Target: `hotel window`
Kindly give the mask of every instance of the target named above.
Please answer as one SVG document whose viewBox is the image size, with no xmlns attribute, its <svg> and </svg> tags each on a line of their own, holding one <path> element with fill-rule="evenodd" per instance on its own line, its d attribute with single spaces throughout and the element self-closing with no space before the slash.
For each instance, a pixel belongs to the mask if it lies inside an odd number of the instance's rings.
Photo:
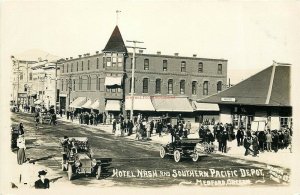
<svg viewBox="0 0 300 195">
<path fill-rule="evenodd" d="M 87 90 L 91 90 L 91 76 L 87 76 Z"/>
<path fill-rule="evenodd" d="M 163 60 L 163 71 L 167 71 L 167 60 Z"/>
<path fill-rule="evenodd" d="M 185 94 L 185 80 L 181 80 L 180 83 L 180 94 Z"/>
<path fill-rule="evenodd" d="M 65 90 L 64 89 L 64 80 L 62 78 L 61 83 L 61 91 Z"/>
<path fill-rule="evenodd" d="M 62 64 L 62 73 L 64 73 L 64 64 Z"/>
<path fill-rule="evenodd" d="M 281 127 L 285 126 L 289 126 L 289 117 L 280 117 L 280 125 Z"/>
<path fill-rule="evenodd" d="M 187 62 L 183 61 L 181 63 L 181 72 L 186 72 L 186 63 Z"/>
<path fill-rule="evenodd" d="M 118 67 L 122 67 L 123 65 L 123 58 L 122 57 L 118 57 Z"/>
<path fill-rule="evenodd" d="M 80 75 L 79 80 L 79 90 L 82 90 L 82 77 Z"/>
<path fill-rule="evenodd" d="M 169 79 L 168 82 L 168 94 L 173 94 L 173 79 Z"/>
<path fill-rule="evenodd" d="M 73 63 L 71 63 L 71 72 L 73 72 Z"/>
<path fill-rule="evenodd" d="M 192 84 L 192 95 L 196 95 L 197 89 L 197 81 L 193 81 Z"/>
<path fill-rule="evenodd" d="M 69 91 L 68 87 L 69 87 L 68 79 L 66 79 L 66 91 Z"/>
<path fill-rule="evenodd" d="M 117 66 L 117 57 L 112 57 L 112 65 L 113 67 Z"/>
<path fill-rule="evenodd" d="M 97 58 L 96 61 L 96 68 L 99 69 L 99 58 Z"/>
<path fill-rule="evenodd" d="M 106 57 L 106 66 L 109 67 L 111 66 L 111 57 Z"/>
<path fill-rule="evenodd" d="M 69 70 L 69 64 L 67 64 L 67 72 L 66 70 L 67 74 Z"/>
<path fill-rule="evenodd" d="M 129 89 L 129 93 L 131 93 L 132 83 L 132 78 L 130 78 L 129 81 L 130 81 L 129 86 L 130 86 Z M 136 85 L 136 79 L 134 79 L 134 86 L 133 93 L 135 93 Z"/>
<path fill-rule="evenodd" d="M 76 89 L 76 81 L 77 80 L 73 79 L 73 91 L 77 90 Z"/>
<path fill-rule="evenodd" d="M 217 91 L 218 93 L 222 91 L 222 82 L 220 81 L 218 82 L 217 83 Z"/>
<path fill-rule="evenodd" d="M 90 60 L 88 60 L 88 68 L 86 69 L 90 70 Z"/>
<path fill-rule="evenodd" d="M 96 79 L 96 90 L 100 90 L 100 77 L 97 76 Z"/>
<path fill-rule="evenodd" d="M 218 64 L 218 74 L 222 74 L 222 64 Z"/>
<path fill-rule="evenodd" d="M 208 81 L 204 81 L 203 86 L 203 95 L 208 95 Z"/>
<path fill-rule="evenodd" d="M 198 73 L 203 73 L 203 63 L 201 62 L 199 62 L 198 67 Z"/>
<path fill-rule="evenodd" d="M 144 59 L 144 70 L 149 70 L 149 59 Z"/>
<path fill-rule="evenodd" d="M 84 65 L 83 66 L 84 63 L 82 60 L 81 67 L 81 71 L 85 70 L 84 69 L 84 66 L 83 68 Z"/>
<path fill-rule="evenodd" d="M 161 79 L 156 79 L 155 92 L 155 94 L 161 94 Z"/>
<path fill-rule="evenodd" d="M 77 61 L 76 65 L 77 63 L 77 67 L 76 70 L 78 71 L 79 70 L 78 67 L 79 66 Z"/>
<path fill-rule="evenodd" d="M 33 76 L 32 73 L 29 73 L 29 80 L 32 80 L 33 77 L 31 76 Z"/>
<path fill-rule="evenodd" d="M 23 75 L 24 77 L 23 73 L 20 73 L 20 80 L 23 80 Z"/>
<path fill-rule="evenodd" d="M 148 83 L 149 79 L 148 78 L 144 78 L 143 81 L 143 93 L 148 93 Z"/>
</svg>

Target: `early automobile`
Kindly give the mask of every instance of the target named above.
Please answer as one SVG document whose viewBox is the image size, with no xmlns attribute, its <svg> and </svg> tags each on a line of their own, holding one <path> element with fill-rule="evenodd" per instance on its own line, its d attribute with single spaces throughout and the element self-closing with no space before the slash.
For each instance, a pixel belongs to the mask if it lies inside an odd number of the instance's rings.
<svg viewBox="0 0 300 195">
<path fill-rule="evenodd" d="M 96 179 L 100 179 L 103 164 L 101 160 L 102 159 L 98 159 L 92 158 L 88 141 L 88 137 L 71 137 L 66 139 L 64 138 L 60 138 L 60 142 L 64 148 L 67 147 L 62 154 L 63 154 L 62 165 L 62 169 L 63 171 L 67 171 L 68 177 L 69 180 L 73 180 L 74 176 L 82 174 L 87 175 L 91 175 L 96 177 Z"/>
<path fill-rule="evenodd" d="M 183 158 L 191 158 L 195 162 L 199 160 L 199 156 L 209 154 L 215 151 L 215 146 L 206 142 L 203 142 L 202 139 L 197 139 L 181 138 L 183 139 L 178 139 L 172 142 L 167 144 L 160 147 L 160 156 L 161 158 L 165 158 L 167 156 L 173 156 L 175 162 L 179 162 Z"/>
</svg>

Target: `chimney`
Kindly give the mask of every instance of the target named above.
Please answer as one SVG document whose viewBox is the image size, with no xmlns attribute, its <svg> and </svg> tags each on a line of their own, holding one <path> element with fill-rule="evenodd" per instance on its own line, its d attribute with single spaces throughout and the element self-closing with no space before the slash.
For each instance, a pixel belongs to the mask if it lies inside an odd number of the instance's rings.
<svg viewBox="0 0 300 195">
<path fill-rule="evenodd" d="M 68 60 L 68 58 L 65 59 Z"/>
<path fill-rule="evenodd" d="M 83 57 L 87 56 L 85 55 L 87 54 L 83 54 Z"/>
<path fill-rule="evenodd" d="M 193 57 L 197 57 L 197 54 L 193 54 Z"/>
<path fill-rule="evenodd" d="M 143 52 L 143 50 L 139 50 L 139 53 L 142 54 Z"/>
<path fill-rule="evenodd" d="M 78 55 L 79 58 L 83 57 L 81 56 L 83 55 Z"/>
<path fill-rule="evenodd" d="M 86 56 L 89 56 L 90 54 L 91 53 L 87 53 Z"/>
<path fill-rule="evenodd" d="M 99 54 L 99 51 L 96 51 L 96 54 Z"/>
<path fill-rule="evenodd" d="M 70 60 L 74 59 L 72 58 L 74 57 L 70 57 Z"/>
<path fill-rule="evenodd" d="M 161 55 L 161 51 L 157 51 L 157 55 Z"/>
<path fill-rule="evenodd" d="M 180 54 L 178 53 L 174 53 L 175 56 L 178 56 Z"/>
</svg>

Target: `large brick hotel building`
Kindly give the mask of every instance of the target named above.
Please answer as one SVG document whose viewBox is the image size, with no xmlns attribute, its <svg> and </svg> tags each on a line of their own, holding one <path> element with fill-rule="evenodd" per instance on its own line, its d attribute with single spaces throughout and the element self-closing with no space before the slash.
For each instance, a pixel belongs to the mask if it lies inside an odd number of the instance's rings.
<svg viewBox="0 0 300 195">
<path fill-rule="evenodd" d="M 216 59 L 200 58 L 195 55 L 188 57 L 179 56 L 178 53 L 171 55 L 164 55 L 159 52 L 155 54 L 146 54 L 140 51 L 136 55 L 135 80 L 134 103 L 134 115 L 141 112 L 149 116 L 160 116 L 164 114 L 175 115 L 181 112 L 183 116 L 194 120 L 205 112 L 213 113 L 218 111 L 217 105 L 207 105 L 196 103 L 196 100 L 217 93 L 226 87 L 227 75 L 227 60 L 221 59 Z M 76 58 L 71 57 L 60 63 L 60 74 L 61 76 L 59 85 L 60 93 L 60 105 L 62 109 L 85 109 L 87 112 L 93 110 L 102 113 L 106 113 L 108 120 L 122 112 L 126 116 L 129 112 L 131 105 L 130 96 L 132 64 L 132 53 L 128 53 L 118 27 L 116 26 L 102 53 L 97 52 L 93 55 L 88 54 L 80 55 Z"/>
</svg>

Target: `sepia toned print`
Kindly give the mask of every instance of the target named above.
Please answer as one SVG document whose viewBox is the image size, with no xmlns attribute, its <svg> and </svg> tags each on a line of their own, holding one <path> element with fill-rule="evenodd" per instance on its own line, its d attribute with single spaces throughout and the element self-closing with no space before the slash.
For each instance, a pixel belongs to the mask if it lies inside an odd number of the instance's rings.
<svg viewBox="0 0 300 195">
<path fill-rule="evenodd" d="M 292 101 L 292 71 L 296 59 L 288 52 L 290 44 L 282 43 L 282 37 L 288 36 L 289 32 L 275 28 L 271 34 L 265 33 L 274 25 L 266 23 L 264 17 L 276 18 L 280 25 L 285 25 L 286 19 L 270 12 L 264 13 L 260 6 L 265 7 L 266 3 L 237 2 L 241 7 L 231 2 L 227 4 L 202 2 L 183 3 L 186 16 L 176 13 L 180 9 L 173 7 L 163 12 L 168 15 L 174 13 L 174 19 L 179 18 L 177 25 L 171 18 L 166 29 L 164 23 L 158 20 L 156 25 L 151 23 L 151 18 L 166 20 L 162 13 L 150 17 L 147 8 L 158 8 L 157 2 L 139 2 L 137 8 L 131 8 L 120 2 L 120 7 L 108 2 L 90 2 L 96 7 L 108 5 L 106 20 L 100 19 L 102 28 L 92 27 L 95 23 L 81 23 L 85 27 L 100 31 L 90 33 L 72 25 L 84 20 L 71 12 L 87 6 L 81 2 L 58 2 L 61 8 L 49 2 L 31 2 L 23 3 L 16 0 L 15 4 L 6 2 L 4 8 L 19 10 L 21 5 L 37 7 L 44 11 L 46 6 L 57 11 L 70 5 L 65 14 L 75 17 L 61 17 L 56 26 L 60 32 L 56 32 L 57 40 L 50 34 L 39 38 L 31 37 L 33 41 L 41 42 L 46 41 L 47 45 L 34 43 L 19 47 L 15 43 L 6 53 L 7 64 L 11 67 L 8 98 L 9 128 L 6 133 L 9 138 L 6 144 L 9 168 L 13 172 L 6 182 L 10 191 L 32 190 L 41 189 L 45 190 L 94 188 L 98 190 L 105 188 L 163 188 L 195 189 L 197 193 L 204 189 L 264 188 L 269 189 L 276 187 L 292 189 L 293 185 L 293 161 L 296 150 L 294 125 L 295 121 L 294 108 Z M 208 9 L 204 11 L 217 26 L 224 27 L 223 22 L 228 22 L 228 29 L 222 27 L 219 33 L 212 32 L 219 28 L 211 27 L 207 21 L 197 15 L 204 17 L 205 13 L 189 13 L 202 6 Z M 221 4 L 228 11 L 240 11 L 240 18 L 236 18 L 232 13 L 226 13 L 227 19 L 220 16 L 212 16 L 209 10 L 219 10 L 222 14 Z M 64 30 L 69 31 L 68 35 L 73 39 L 78 39 L 76 49 L 72 46 L 76 41 L 66 39 L 62 44 L 50 43 L 61 39 L 58 35 L 65 36 Z M 45 11 L 40 28 L 45 29 L 47 23 L 53 26 L 49 11 Z M 132 10 L 139 12 L 141 7 L 148 14 L 144 22 Z M 39 23 L 41 19 L 35 19 L 25 11 L 21 15 Z M 94 7 L 86 15 L 98 17 Z M 268 45 L 274 50 L 273 54 L 265 52 Z M 189 27 L 185 23 L 185 19 L 193 18 Z M 168 2 L 161 2 L 161 7 L 166 8 Z M 176 32 L 181 25 L 187 29 Z M 70 20 L 71 26 L 61 27 Z M 156 33 L 161 28 L 169 32 Z M 258 52 L 251 42 L 257 42 Z M 211 39 L 211 43 L 207 42 L 201 36 Z M 270 3 L 274 10 L 279 9 L 276 5 Z M 16 18 L 5 12 L 14 22 Z M 148 31 L 154 25 L 157 29 Z M 247 43 L 245 44 L 233 43 L 232 41 Z M 287 47 L 281 50 L 278 46 Z M 268 44 L 260 41 L 265 39 Z M 202 21 L 206 28 L 200 25 Z M 95 40 L 100 42 L 94 45 Z M 176 5 L 181 3 L 174 1 Z"/>
</svg>

